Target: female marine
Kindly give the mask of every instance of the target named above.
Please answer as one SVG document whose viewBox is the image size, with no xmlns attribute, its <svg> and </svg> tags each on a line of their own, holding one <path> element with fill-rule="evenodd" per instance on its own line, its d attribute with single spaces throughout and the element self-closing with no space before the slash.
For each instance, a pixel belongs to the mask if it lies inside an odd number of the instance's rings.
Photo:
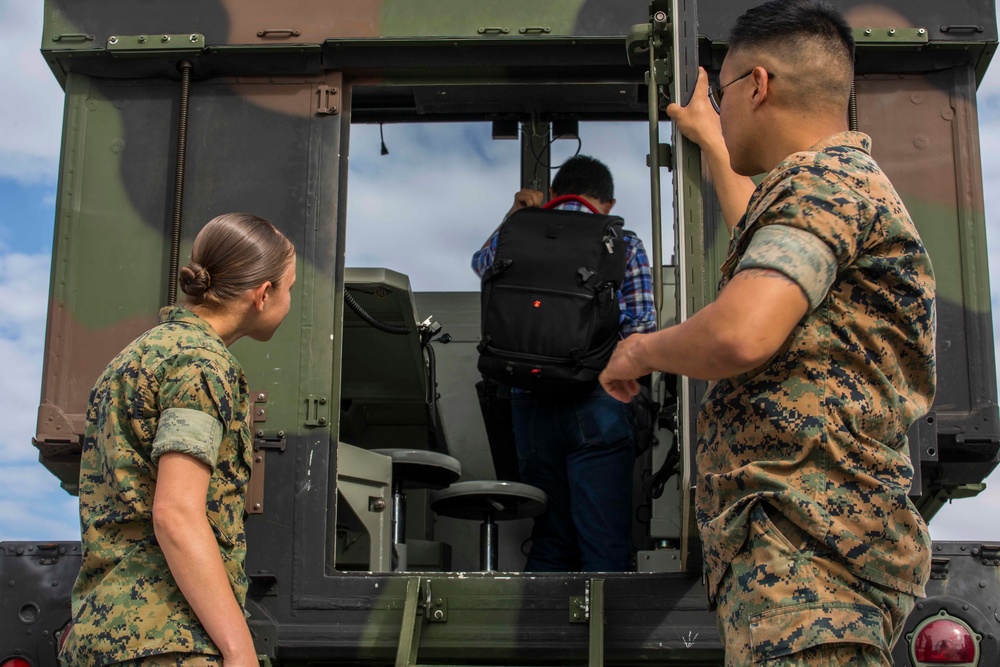
<svg viewBox="0 0 1000 667">
<path fill-rule="evenodd" d="M 73 619 L 59 657 L 64 665 L 204 665 L 225 663 L 226 667 L 258 665 L 243 608 L 247 585 L 244 569 L 246 546 L 242 519 L 252 451 L 248 421 L 249 395 L 243 369 L 227 348 L 244 336 L 267 342 L 289 311 L 296 266 L 293 244 L 268 222 L 255 216 L 235 213 L 212 219 L 195 238 L 191 262 L 180 271 L 180 284 L 187 298 L 183 305 L 162 308 L 158 324 L 131 343 L 107 367 L 91 392 L 83 444 L 79 488 L 82 534 L 82 566 L 72 594 Z"/>
</svg>

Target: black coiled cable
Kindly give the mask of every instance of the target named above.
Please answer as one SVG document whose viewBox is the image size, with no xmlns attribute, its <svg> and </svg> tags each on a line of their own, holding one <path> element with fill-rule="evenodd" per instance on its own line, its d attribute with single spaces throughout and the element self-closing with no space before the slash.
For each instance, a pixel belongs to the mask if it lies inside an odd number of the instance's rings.
<svg viewBox="0 0 1000 667">
<path fill-rule="evenodd" d="M 852 84 L 849 101 L 849 114 L 848 112 L 849 128 L 852 131 L 858 131 L 857 103 L 856 98 L 855 85 L 853 81 Z"/>
<path fill-rule="evenodd" d="M 180 103 L 177 138 L 177 154 L 175 172 L 174 195 L 168 275 L 168 305 L 172 305 L 176 302 L 179 267 L 179 261 L 184 187 L 190 92 L 190 85 L 192 65 L 189 61 L 185 60 L 180 62 L 178 66 L 181 72 L 181 84 Z"/>
<path fill-rule="evenodd" d="M 351 309 L 356 314 L 364 321 L 373 327 L 383 332 L 395 335 L 406 335 L 415 331 L 415 328 L 406 327 L 398 325 L 391 325 L 383 322 L 375 318 L 365 311 L 356 301 L 351 294 L 345 290 L 344 297 L 345 302 Z"/>
</svg>

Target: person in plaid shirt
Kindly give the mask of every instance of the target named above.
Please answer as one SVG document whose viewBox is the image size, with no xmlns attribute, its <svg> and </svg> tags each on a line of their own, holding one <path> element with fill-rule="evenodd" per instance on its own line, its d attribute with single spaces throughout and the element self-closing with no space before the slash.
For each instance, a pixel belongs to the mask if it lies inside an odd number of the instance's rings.
<svg viewBox="0 0 1000 667">
<path fill-rule="evenodd" d="M 525 571 L 626 571 L 632 568 L 631 518 L 632 476 L 634 457 L 635 421 L 631 406 L 617 402 L 598 385 L 587 395 L 571 397 L 544 395 L 514 388 L 511 392 L 512 419 L 521 481 L 544 490 L 548 497 L 548 511 L 536 519 L 532 534 L 532 545 L 525 567 Z M 615 203 L 611 173 L 603 163 L 586 155 L 569 159 L 553 178 L 550 197 L 566 197 L 554 209 L 609 214 Z M 632 232 L 626 232 L 627 256 L 626 272 L 618 296 L 621 316 L 618 336 L 654 332 L 657 327 L 649 261 L 641 241 Z M 499 226 L 472 259 L 472 269 L 481 277 L 493 264 L 500 230 Z M 544 196 L 538 191 L 524 188 L 515 194 L 514 203 L 504 220 L 520 208 L 543 206 Z"/>
</svg>

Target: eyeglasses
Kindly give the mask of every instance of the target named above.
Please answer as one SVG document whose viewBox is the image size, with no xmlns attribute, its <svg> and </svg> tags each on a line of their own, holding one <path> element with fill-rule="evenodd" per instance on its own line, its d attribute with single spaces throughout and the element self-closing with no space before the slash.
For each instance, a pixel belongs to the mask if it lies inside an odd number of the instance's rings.
<svg viewBox="0 0 1000 667">
<path fill-rule="evenodd" d="M 716 112 L 721 113 L 720 108 L 723 96 L 723 90 L 727 87 L 751 75 L 756 68 L 756 67 L 726 84 L 722 86 L 709 87 L 708 95 Z M 775 76 L 770 72 L 766 72 L 769 78 Z"/>
</svg>

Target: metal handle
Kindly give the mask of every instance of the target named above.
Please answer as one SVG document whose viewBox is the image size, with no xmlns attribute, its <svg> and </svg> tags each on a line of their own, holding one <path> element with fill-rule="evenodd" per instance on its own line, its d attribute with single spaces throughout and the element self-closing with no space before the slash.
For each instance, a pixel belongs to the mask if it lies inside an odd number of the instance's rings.
<svg viewBox="0 0 1000 667">
<path fill-rule="evenodd" d="M 519 29 L 519 33 L 524 35 L 535 34 L 547 34 L 551 32 L 551 28 L 542 26 L 533 26 L 529 27 L 523 27 Z"/>
<path fill-rule="evenodd" d="M 984 27 L 980 25 L 963 24 L 961 25 L 941 26 L 939 30 L 943 33 L 970 33 L 974 32 L 979 33 L 984 33 Z"/>
<path fill-rule="evenodd" d="M 93 34 L 74 33 L 69 33 L 65 34 L 59 34 L 52 37 L 52 41 L 57 42 L 65 41 L 66 42 L 77 42 L 92 41 L 96 38 Z"/>
<path fill-rule="evenodd" d="M 482 35 L 505 34 L 509 34 L 509 28 L 503 27 L 480 27 L 477 32 Z"/>
<path fill-rule="evenodd" d="M 278 38 L 298 37 L 301 34 L 299 30 L 293 29 L 265 29 L 257 32 L 257 36 L 261 38 L 273 37 Z"/>
</svg>

